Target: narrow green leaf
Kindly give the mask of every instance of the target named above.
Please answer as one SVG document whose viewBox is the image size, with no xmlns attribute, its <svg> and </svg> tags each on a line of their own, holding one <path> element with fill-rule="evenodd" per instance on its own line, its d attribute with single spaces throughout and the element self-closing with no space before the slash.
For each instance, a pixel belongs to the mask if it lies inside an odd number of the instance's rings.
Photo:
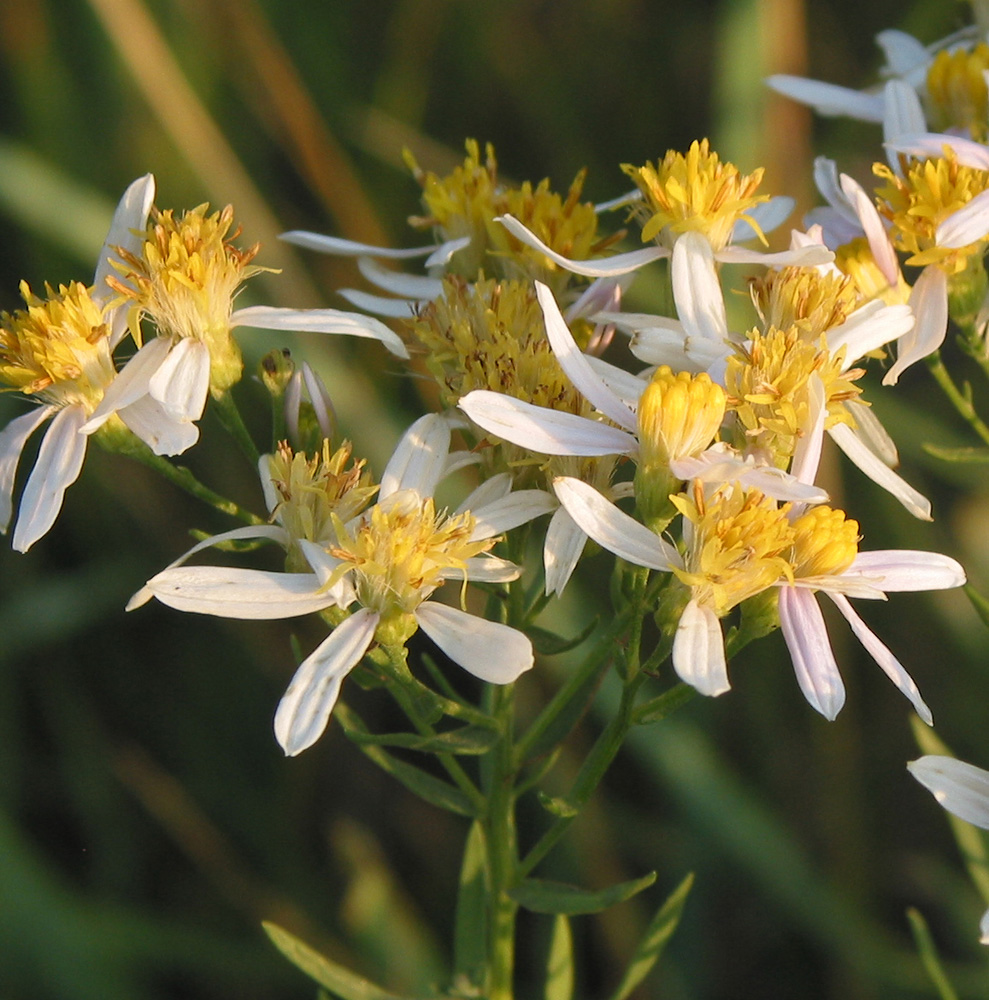
<svg viewBox="0 0 989 1000">
<path fill-rule="evenodd" d="M 694 698 L 696 691 L 688 684 L 680 683 L 637 707 L 634 712 L 633 721 L 637 724 L 648 724 L 661 721 Z"/>
<path fill-rule="evenodd" d="M 483 983 L 486 958 L 487 928 L 487 852 L 483 829 L 480 823 L 475 821 L 471 826 L 465 845 L 461 868 L 454 927 L 454 982 L 465 980 L 477 988 Z"/>
<path fill-rule="evenodd" d="M 656 964 L 677 926 L 688 895 L 693 883 L 694 877 L 692 873 L 687 876 L 662 905 L 650 923 L 638 945 L 618 987 L 608 1000 L 626 1000 L 649 973 Z"/>
<path fill-rule="evenodd" d="M 939 955 L 924 918 L 915 908 L 908 908 L 907 915 L 920 959 L 938 994 L 940 1000 L 958 1000 L 958 996 L 944 971 Z"/>
<path fill-rule="evenodd" d="M 969 584 L 965 584 L 964 590 L 984 626 L 989 627 L 989 600 Z"/>
<path fill-rule="evenodd" d="M 525 631 L 537 652 L 543 655 L 552 655 L 567 652 L 582 644 L 595 630 L 599 622 L 599 618 L 595 616 L 583 630 L 574 637 L 569 639 L 537 626 L 526 626 Z"/>
<path fill-rule="evenodd" d="M 325 957 L 277 925 L 265 921 L 262 926 L 275 947 L 295 966 L 340 1000 L 415 1000 L 388 991 Z"/>
<path fill-rule="evenodd" d="M 519 904 L 532 912 L 573 915 L 595 913 L 627 900 L 652 885 L 656 878 L 656 873 L 652 872 L 642 878 L 616 884 L 605 889 L 596 891 L 585 890 L 568 884 L 528 878 L 509 891 L 509 895 Z"/>
<path fill-rule="evenodd" d="M 381 734 L 354 732 L 348 732 L 348 737 L 358 744 L 388 746 L 438 754 L 477 755 L 485 753 L 498 741 L 498 734 L 493 729 L 467 725 L 444 733 L 428 736 L 412 733 L 399 733 Z"/>
<path fill-rule="evenodd" d="M 349 738 L 354 738 L 366 756 L 416 795 L 438 807 L 457 814 L 474 818 L 474 809 L 468 797 L 459 789 L 411 764 L 399 760 L 380 747 L 359 742 L 361 736 L 367 735 L 366 727 L 356 714 L 343 703 L 338 701 L 333 715 Z"/>
<path fill-rule="evenodd" d="M 572 1000 L 574 987 L 574 969 L 572 936 L 568 917 L 559 913 L 555 919 L 551 940 L 547 970 L 545 1000 Z"/>
<path fill-rule="evenodd" d="M 989 464 L 989 449 L 984 448 L 964 447 L 949 448 L 926 443 L 922 445 L 925 452 L 944 461 L 969 464 Z"/>
</svg>

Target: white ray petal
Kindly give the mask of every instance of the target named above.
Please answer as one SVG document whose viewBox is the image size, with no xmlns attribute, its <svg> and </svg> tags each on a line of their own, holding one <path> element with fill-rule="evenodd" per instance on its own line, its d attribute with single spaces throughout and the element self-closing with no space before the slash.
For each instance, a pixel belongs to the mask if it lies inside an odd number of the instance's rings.
<svg viewBox="0 0 989 1000">
<path fill-rule="evenodd" d="M 856 426 L 855 431 L 858 438 L 888 466 L 895 467 L 900 461 L 895 443 L 876 415 L 872 407 L 855 400 L 848 400 L 845 405 L 853 414 Z"/>
<path fill-rule="evenodd" d="M 779 611 L 781 627 L 799 685 L 807 701 L 826 718 L 833 721 L 844 704 L 845 691 L 826 630 L 823 615 L 812 591 L 794 587 L 782 586 L 779 595 Z"/>
<path fill-rule="evenodd" d="M 924 132 L 926 128 L 926 122 L 922 106 L 915 89 L 901 80 L 889 80 L 886 85 L 885 93 L 886 109 L 883 124 L 883 134 L 889 165 L 894 172 L 900 173 L 899 157 L 891 147 L 903 136 Z"/>
<path fill-rule="evenodd" d="M 447 241 L 437 246 L 424 262 L 425 268 L 444 267 L 456 252 L 469 246 L 471 241 L 471 237 L 465 236 Z"/>
<path fill-rule="evenodd" d="M 911 365 L 939 348 L 947 332 L 948 314 L 948 294 L 946 273 L 936 266 L 926 266 L 917 279 L 909 296 L 909 304 L 915 314 L 915 324 L 912 330 L 900 339 L 897 345 L 897 359 L 883 378 L 883 385 L 895 385 L 903 371 Z"/>
<path fill-rule="evenodd" d="M 932 520 L 930 501 L 910 485 L 883 462 L 881 458 L 868 448 L 847 425 L 837 424 L 827 432 L 850 460 L 867 476 L 892 495 L 914 516 L 923 520 Z"/>
<path fill-rule="evenodd" d="M 519 578 L 522 569 L 516 564 L 510 561 L 496 557 L 486 555 L 484 556 L 472 557 L 465 560 L 467 568 L 466 573 L 467 579 L 477 582 L 494 583 L 509 582 Z M 463 579 L 463 570 L 452 568 L 442 574 L 443 578 L 453 580 Z"/>
<path fill-rule="evenodd" d="M 844 575 L 854 574 L 873 579 L 881 590 L 891 592 L 909 592 L 955 588 L 964 585 L 966 581 L 965 570 L 955 559 L 941 553 L 902 549 L 860 552 Z"/>
<path fill-rule="evenodd" d="M 297 309 L 262 306 L 253 306 L 233 311 L 230 325 L 273 330 L 283 330 L 316 333 L 342 334 L 378 340 L 392 353 L 405 359 L 409 356 L 404 344 L 396 333 L 380 321 L 368 316 L 332 309 Z M 411 310 L 407 309 L 404 315 L 411 315 Z"/>
<path fill-rule="evenodd" d="M 970 764 L 946 756 L 927 755 L 907 764 L 909 771 L 935 798 L 946 810 L 966 821 L 984 829 L 989 829 L 989 772 Z"/>
<path fill-rule="evenodd" d="M 664 248 L 652 246 L 598 260 L 578 261 L 567 258 L 551 249 L 516 219 L 510 215 L 503 215 L 493 220 L 502 224 L 521 242 L 543 253 L 551 260 L 569 272 L 591 277 L 612 277 L 628 273 L 656 260 L 669 256 L 669 251 Z"/>
<path fill-rule="evenodd" d="M 144 345 L 124 366 L 117 374 L 104 393 L 104 397 L 82 429 L 83 434 L 93 433 L 115 412 L 135 402 L 147 393 L 150 380 L 166 358 L 171 348 L 171 344 L 168 338 L 156 337 Z"/>
<path fill-rule="evenodd" d="M 341 256 L 370 256 L 385 259 L 412 259 L 418 257 L 425 257 L 438 249 L 435 244 L 423 247 L 399 249 L 381 247 L 307 231 L 294 230 L 279 235 L 279 239 L 292 244 L 320 252 Z"/>
<path fill-rule="evenodd" d="M 945 147 L 950 148 L 954 153 L 959 164 L 981 170 L 989 170 L 989 149 L 980 143 L 964 137 L 938 133 L 922 133 L 910 135 L 902 135 L 888 145 L 891 150 L 917 157 L 936 159 L 944 156 Z"/>
<path fill-rule="evenodd" d="M 359 662 L 371 644 L 379 619 L 379 614 L 362 608 L 340 624 L 300 665 L 281 700 L 275 713 L 274 728 L 276 738 L 287 756 L 295 756 L 315 743 L 325 730 L 344 678 Z"/>
<path fill-rule="evenodd" d="M 416 619 L 423 630 L 444 653 L 466 670 L 487 683 L 506 684 L 512 682 L 532 667 L 534 660 L 531 643 L 525 635 L 510 626 L 485 620 L 456 608 L 426 600 L 415 611 Z"/>
<path fill-rule="evenodd" d="M 98 256 L 94 279 L 94 299 L 104 305 L 120 294 L 106 285 L 106 278 L 112 276 L 123 280 L 111 262 L 122 263 L 117 247 L 139 256 L 148 217 L 155 193 L 155 178 L 149 173 L 133 181 L 126 189 L 116 207 L 106 238 Z"/>
<path fill-rule="evenodd" d="M 592 355 L 584 355 L 590 367 L 612 393 L 631 411 L 636 411 L 639 399 L 649 383 L 649 379 L 629 372 Z"/>
<path fill-rule="evenodd" d="M 668 365 L 675 371 L 688 371 L 695 374 L 708 371 L 724 359 L 729 349 L 727 342 L 719 342 L 700 337 L 687 337 L 681 326 L 679 330 L 672 328 L 662 328 L 642 329 L 633 334 L 629 347 L 634 356 L 645 364 L 657 366 Z"/>
<path fill-rule="evenodd" d="M 765 252 L 729 245 L 716 252 L 715 259 L 727 263 L 754 264 L 772 267 L 797 266 L 818 266 L 828 264 L 834 261 L 834 253 L 821 243 L 811 243 L 787 250 L 776 252 Z"/>
<path fill-rule="evenodd" d="M 983 241 L 989 236 L 989 191 L 983 191 L 974 197 L 962 208 L 952 213 L 936 229 L 936 241 L 938 246 L 953 248 L 960 248 Z"/>
<path fill-rule="evenodd" d="M 460 400 L 458 406 L 480 427 L 488 433 L 541 454 L 589 456 L 617 454 L 632 454 L 639 448 L 636 438 L 623 430 L 568 412 L 548 409 L 487 390 L 474 390 Z"/>
<path fill-rule="evenodd" d="M 835 161 L 823 156 L 817 156 L 814 161 L 813 175 L 816 186 L 828 204 L 851 228 L 855 235 L 860 235 L 861 225 L 859 220 L 841 186 L 839 175 Z"/>
<path fill-rule="evenodd" d="M 933 718 L 930 710 L 924 701 L 916 684 L 894 655 L 857 614 L 845 596 L 835 593 L 827 594 L 848 622 L 861 644 L 901 692 L 909 699 L 918 715 L 928 725 L 933 725 Z"/>
<path fill-rule="evenodd" d="M 404 490 L 415 490 L 422 497 L 432 497 L 444 472 L 450 444 L 450 426 L 441 414 L 427 414 L 415 421 L 401 438 L 383 472 L 378 496 L 379 502 L 396 492 Z"/>
<path fill-rule="evenodd" d="M 119 410 L 118 415 L 132 432 L 149 446 L 157 456 L 172 456 L 182 454 L 198 441 L 200 432 L 198 426 L 190 420 L 179 419 L 166 411 L 162 404 L 148 395 L 144 395 L 133 403 Z"/>
<path fill-rule="evenodd" d="M 437 298 L 443 291 L 442 280 L 422 275 L 413 275 L 383 267 L 370 257 L 359 257 L 357 263 L 360 273 L 374 285 L 397 296 L 409 299 L 427 300 Z"/>
<path fill-rule="evenodd" d="M 508 496 L 511 492 L 513 483 L 511 473 L 500 473 L 486 479 L 467 496 L 455 509 L 455 514 L 461 514 L 467 511 L 475 511 L 487 505 Z"/>
<path fill-rule="evenodd" d="M 420 300 L 380 296 L 360 290 L 347 288 L 339 288 L 337 293 L 351 304 L 364 311 L 386 318 L 408 320 L 420 310 L 429 304 L 427 300 Z"/>
<path fill-rule="evenodd" d="M 595 204 L 594 207 L 595 213 L 600 214 L 642 200 L 643 196 L 640 190 L 636 189 L 627 192 L 608 201 Z"/>
<path fill-rule="evenodd" d="M 38 407 L 10 421 L 0 432 L 0 533 L 6 533 L 13 512 L 13 492 L 17 468 L 22 451 L 30 435 L 45 421 L 58 412 L 55 406 Z"/>
<path fill-rule="evenodd" d="M 704 695 L 717 696 L 730 690 L 724 646 L 720 623 L 713 610 L 691 599 L 684 609 L 678 623 L 673 645 L 672 658 L 674 668 L 679 677 Z"/>
<path fill-rule="evenodd" d="M 191 338 L 183 338 L 170 350 L 148 382 L 148 394 L 164 406 L 165 411 L 179 420 L 196 421 L 202 416 L 209 390 L 211 361 L 209 349 L 205 343 Z"/>
<path fill-rule="evenodd" d="M 88 438 L 79 432 L 87 414 L 81 405 L 72 405 L 62 409 L 54 416 L 44 437 L 33 469 L 26 483 L 20 500 L 18 517 L 12 538 L 12 546 L 16 551 L 25 552 L 52 527 L 62 506 L 65 491 L 79 476 L 85 455 Z"/>
<path fill-rule="evenodd" d="M 543 555 L 546 593 L 561 596 L 586 546 L 587 535 L 576 523 L 566 509 L 560 506 L 552 517 L 545 536 Z"/>
<path fill-rule="evenodd" d="M 229 541 L 255 539 L 259 538 L 273 541 L 286 547 L 290 537 L 284 529 L 276 525 L 250 525 L 229 530 L 200 541 L 167 566 L 166 570 L 181 566 L 192 556 L 209 547 Z M 126 611 L 133 611 L 150 601 L 155 595 L 151 588 L 145 585 L 131 597 L 125 608 Z"/>
<path fill-rule="evenodd" d="M 907 304 L 885 305 L 879 300 L 873 300 L 852 313 L 844 323 L 830 329 L 827 333 L 828 347 L 833 354 L 843 347 L 847 348 L 842 371 L 848 370 L 856 361 L 872 351 L 904 336 L 914 328 L 915 315 Z"/>
<path fill-rule="evenodd" d="M 771 232 L 783 224 L 792 212 L 795 206 L 795 200 L 787 196 L 772 196 L 768 202 L 759 203 L 747 211 L 747 215 L 752 218 L 764 233 Z M 752 239 L 758 238 L 759 234 L 746 219 L 740 219 L 733 228 L 731 236 L 731 242 L 741 242 Z"/>
<path fill-rule="evenodd" d="M 765 83 L 775 91 L 801 103 L 812 106 L 820 114 L 826 116 L 845 116 L 869 122 L 882 123 L 886 104 L 883 95 L 858 91 L 829 83 L 777 73 L 766 78 Z"/>
<path fill-rule="evenodd" d="M 673 566 L 682 567 L 682 560 L 676 549 L 645 526 L 625 513 L 593 487 L 575 478 L 558 477 L 553 484 L 560 501 L 576 523 L 585 533 L 611 552 L 630 562 L 656 570 L 669 571 Z"/>
<path fill-rule="evenodd" d="M 905 77 L 919 70 L 925 70 L 931 61 L 931 55 L 927 48 L 913 36 L 897 29 L 885 29 L 877 34 L 875 40 L 882 49 L 887 63 L 881 72 L 898 77 Z"/>
<path fill-rule="evenodd" d="M 507 496 L 472 511 L 475 521 L 475 528 L 471 535 L 470 541 L 487 539 L 513 529 L 557 508 L 558 503 L 555 497 L 542 490 L 531 489 L 514 492 Z"/>
<path fill-rule="evenodd" d="M 723 293 L 715 266 L 714 255 L 709 241 L 700 232 L 687 232 L 677 239 L 673 250 L 671 270 L 673 295 L 679 317 L 688 336 L 705 339 L 722 345 L 728 333 Z"/>
<path fill-rule="evenodd" d="M 177 610 L 195 612 L 219 617 L 264 620 L 294 617 L 322 610 L 334 603 L 330 596 L 319 590 L 319 582 L 315 574 L 274 572 L 228 567 L 207 566 L 182 567 L 163 571 L 148 581 L 147 586 L 159 601 Z"/>
<path fill-rule="evenodd" d="M 882 219 L 879 215 L 873 200 L 856 180 L 848 175 L 842 174 L 840 178 L 841 188 L 861 225 L 876 264 L 883 275 L 891 286 L 896 286 L 900 275 L 897 257 Z"/>
</svg>

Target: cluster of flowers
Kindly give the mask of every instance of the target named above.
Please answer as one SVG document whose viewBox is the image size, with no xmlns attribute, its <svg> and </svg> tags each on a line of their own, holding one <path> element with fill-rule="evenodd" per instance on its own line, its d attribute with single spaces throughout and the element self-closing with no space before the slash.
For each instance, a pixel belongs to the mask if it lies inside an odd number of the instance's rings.
<svg viewBox="0 0 989 1000">
<path fill-rule="evenodd" d="M 912 330 L 898 341 L 898 356 L 883 380 L 892 385 L 908 365 L 938 349 L 944 340 L 950 317 L 957 327 L 963 349 L 983 363 L 989 356 L 989 282 L 983 260 L 989 247 L 989 5 L 973 1 L 976 24 L 928 46 L 901 31 L 887 30 L 876 38 L 886 57 L 882 85 L 862 91 L 792 76 L 774 76 L 767 81 L 773 89 L 826 115 L 841 115 L 881 124 L 888 161 L 872 167 L 878 181 L 871 198 L 863 187 L 824 157 L 814 163 L 817 186 L 830 207 L 813 212 L 825 241 L 839 256 L 866 243 L 887 284 L 882 293 L 888 301 L 906 302 L 916 319 Z M 910 771 L 946 809 L 968 822 L 989 830 L 989 772 L 946 756 L 929 755 L 909 764 Z M 904 264 L 921 270 L 910 286 L 899 270 L 897 251 L 905 255 Z M 982 941 L 989 945 L 989 911 L 982 917 Z"/>
</svg>

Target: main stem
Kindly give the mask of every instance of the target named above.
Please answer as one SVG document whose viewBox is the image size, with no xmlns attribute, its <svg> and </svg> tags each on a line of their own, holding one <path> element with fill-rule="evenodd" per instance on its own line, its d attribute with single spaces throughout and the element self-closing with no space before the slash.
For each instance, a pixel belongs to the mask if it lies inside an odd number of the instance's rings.
<svg viewBox="0 0 989 1000">
<path fill-rule="evenodd" d="M 514 685 L 488 688 L 492 713 L 501 722 L 501 738 L 486 760 L 484 788 L 488 806 L 484 818 L 488 858 L 489 893 L 488 960 L 486 1000 L 512 1000 L 514 967 L 516 917 L 518 906 L 508 893 L 517 879 L 518 861 L 515 816 L 514 760 L 513 743 Z"/>
</svg>

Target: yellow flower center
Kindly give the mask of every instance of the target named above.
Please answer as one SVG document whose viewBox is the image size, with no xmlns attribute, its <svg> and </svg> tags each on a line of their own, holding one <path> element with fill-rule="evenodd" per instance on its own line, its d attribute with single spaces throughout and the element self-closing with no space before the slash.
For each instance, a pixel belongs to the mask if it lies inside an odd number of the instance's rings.
<svg viewBox="0 0 989 1000">
<path fill-rule="evenodd" d="M 57 292 L 46 285 L 47 300 L 34 295 L 26 282 L 21 282 L 20 289 L 27 308 L 11 313 L 0 313 L 0 380 L 12 388 L 60 406 L 82 404 L 90 413 L 97 406 L 115 373 L 109 340 L 110 328 L 104 321 L 105 309 L 93 300 L 90 289 L 78 282 L 59 287 Z"/>
<path fill-rule="evenodd" d="M 896 248 L 911 254 L 905 263 L 917 266 L 935 264 L 951 275 L 963 270 L 970 255 L 983 253 L 986 245 L 985 238 L 965 247 L 955 249 L 937 246 L 936 241 L 936 228 L 950 215 L 968 204 L 974 196 L 989 189 L 989 172 L 960 165 L 953 151 L 946 147 L 944 158 L 904 161 L 904 177 L 898 176 L 884 164 L 874 164 L 873 172 L 888 183 L 876 191 L 879 212 L 892 222 L 891 235 Z"/>
<path fill-rule="evenodd" d="M 198 339 L 209 348 L 211 360 L 211 391 L 219 396 L 239 380 L 242 372 L 241 353 L 229 330 L 235 294 L 243 282 L 266 269 L 251 264 L 259 249 L 257 244 L 245 250 L 237 249 L 227 238 L 234 220 L 231 206 L 210 215 L 205 204 L 176 217 L 172 210 L 155 211 L 139 256 L 121 252 L 124 264 L 117 267 L 128 283 L 109 279 L 115 290 L 135 304 L 130 330 L 140 344 L 139 320 L 142 313 L 151 319 L 161 337 Z M 230 240 L 239 236 L 239 228 L 229 235 Z"/>
<path fill-rule="evenodd" d="M 982 142 L 986 140 L 989 117 L 989 97 L 985 76 L 989 66 L 989 46 L 981 42 L 970 50 L 958 49 L 951 51 L 944 49 L 937 53 L 928 68 L 926 88 L 928 110 L 933 121 L 932 131 L 941 132 L 962 129 L 967 130 L 975 140 Z"/>
<path fill-rule="evenodd" d="M 337 516 L 333 516 L 335 540 L 327 549 L 333 556 L 343 561 L 335 576 L 339 577 L 350 570 L 360 604 L 380 613 L 386 626 L 392 619 L 408 617 L 454 571 L 461 575 L 466 586 L 468 569 L 467 560 L 491 549 L 497 538 L 471 541 L 476 521 L 469 511 L 455 516 L 436 511 L 433 498 L 424 499 L 413 490 L 397 492 L 376 505 L 357 524 L 348 526 Z"/>
<path fill-rule="evenodd" d="M 790 506 L 777 507 L 776 502 L 757 491 L 744 491 L 736 487 L 723 487 L 705 499 L 702 487 L 696 484 L 692 499 L 684 493 L 672 499 L 691 527 L 684 569 L 673 569 L 674 574 L 692 590 L 694 599 L 712 609 L 719 618 L 743 601 L 764 591 L 792 573 L 792 568 L 784 554 L 790 551 L 794 542 L 794 531 L 787 517 Z"/>
<path fill-rule="evenodd" d="M 643 218 L 642 241 L 654 240 L 671 247 L 677 235 L 694 229 L 705 234 L 715 250 L 720 250 L 729 242 L 733 228 L 740 219 L 748 221 L 764 241 L 761 229 L 747 213 L 756 205 L 769 200 L 769 195 L 754 195 L 764 173 L 761 168 L 745 176 L 731 163 L 722 163 L 717 154 L 709 150 L 708 139 L 692 143 L 686 155 L 671 150 L 655 167 L 650 161 L 644 167 L 622 164 L 622 170 L 633 179 L 644 197 L 644 203 L 635 211 Z"/>
<path fill-rule="evenodd" d="M 853 282 L 862 302 L 868 302 L 878 298 L 888 305 L 906 304 L 911 290 L 901 273 L 896 286 L 890 286 L 876 262 L 867 239 L 863 237 L 859 237 L 835 249 L 835 266 Z"/>
<path fill-rule="evenodd" d="M 287 559 L 287 572 L 303 572 L 308 570 L 308 563 L 295 543 L 302 538 L 325 546 L 336 540 L 334 517 L 345 523 L 360 514 L 370 502 L 376 491 L 364 461 L 351 462 L 352 446 L 346 441 L 334 452 L 328 440 L 324 440 L 321 452 L 310 458 L 299 452 L 294 452 L 287 442 L 281 442 L 274 453 L 267 456 L 269 471 L 277 499 L 271 518 L 285 528 L 293 541 Z"/>
<path fill-rule="evenodd" d="M 858 289 L 850 277 L 832 272 L 822 273 L 815 268 L 786 267 L 781 269 L 767 271 L 765 276 L 750 281 L 750 295 L 765 328 L 774 327 L 781 329 L 797 327 L 804 338 L 816 340 L 824 332 L 843 323 L 862 303 Z"/>
<path fill-rule="evenodd" d="M 493 221 L 498 215 L 512 214 L 554 251 L 573 259 L 587 259 L 613 240 L 600 241 L 597 236 L 597 216 L 591 203 L 580 201 L 586 171 L 581 171 L 572 183 L 565 199 L 551 190 L 547 178 L 534 187 L 527 181 L 519 187 L 509 187 L 499 183 L 494 148 L 488 143 L 482 163 L 478 142 L 467 140 L 465 162 L 444 179 L 421 170 L 409 152 L 405 153 L 406 162 L 423 188 L 423 202 L 428 215 L 408 220 L 417 228 L 436 228 L 443 241 L 470 236 L 471 244 L 453 256 L 449 270 L 471 280 L 482 270 L 501 278 L 536 278 L 560 292 L 575 279 L 539 252 L 520 243 L 500 224 Z"/>
<path fill-rule="evenodd" d="M 735 412 L 749 442 L 767 450 L 779 467 L 786 468 L 794 452 L 797 439 L 810 429 L 808 381 L 815 373 L 823 384 L 828 412 L 826 427 L 845 422 L 854 427 L 854 419 L 844 404 L 860 395 L 861 389 L 853 383 L 864 374 L 862 369 L 842 370 L 844 348 L 831 355 L 824 334 L 817 341 L 804 339 L 798 326 L 782 330 L 771 327 L 765 334 L 755 330 L 751 332 L 749 345 L 738 345 L 726 365 L 726 383 L 729 409 Z"/>
<path fill-rule="evenodd" d="M 795 577 L 803 579 L 839 575 L 850 566 L 858 553 L 859 527 L 856 521 L 846 519 L 844 512 L 825 506 L 812 507 L 793 521 L 794 540 L 790 559 Z"/>
</svg>

